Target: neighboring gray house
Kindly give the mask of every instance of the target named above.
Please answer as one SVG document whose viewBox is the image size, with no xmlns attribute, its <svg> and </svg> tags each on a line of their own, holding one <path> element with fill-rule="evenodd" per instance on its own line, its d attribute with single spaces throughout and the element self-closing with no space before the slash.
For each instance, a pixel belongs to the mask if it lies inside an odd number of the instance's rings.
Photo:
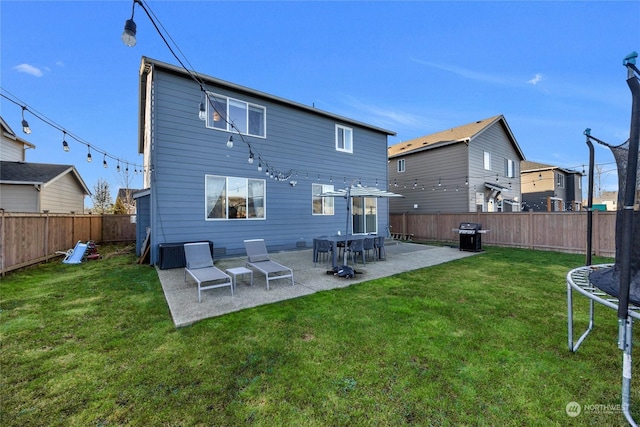
<svg viewBox="0 0 640 427">
<path fill-rule="evenodd" d="M 521 164 L 521 174 L 523 206 L 523 210 L 552 212 L 557 211 L 580 211 L 582 207 L 582 174 L 578 171 L 566 169 L 551 165 L 524 160 Z"/>
<path fill-rule="evenodd" d="M 64 165 L 0 161 L 0 207 L 8 212 L 42 212 L 47 211 L 51 213 L 83 213 L 85 196 L 90 195 L 90 191 L 73 165 Z"/>
<path fill-rule="evenodd" d="M 520 212 L 520 182 L 519 165 L 524 156 L 503 115 L 492 117 L 390 146 L 388 150 L 389 190 L 402 195 L 406 198 L 390 200 L 390 213 L 483 212 Z"/>
<path fill-rule="evenodd" d="M 138 236 L 138 254 L 148 226 L 150 233 L 150 262 L 162 265 L 163 251 L 174 243 L 209 240 L 213 242 L 216 256 L 244 255 L 244 239 L 264 238 L 270 250 L 280 250 L 311 247 L 314 237 L 346 231 L 347 209 L 345 200 L 317 197 L 324 191 L 343 188 L 353 183 L 387 188 L 387 138 L 393 132 L 209 76 L 188 72 L 182 68 L 143 57 L 140 70 L 139 150 L 144 156 L 144 190 L 136 193 Z M 358 222 L 365 208 L 368 217 L 377 216 L 375 223 L 354 224 L 354 229 L 364 232 L 385 232 L 388 224 L 388 201 L 384 199 L 356 199 L 350 211 L 351 218 Z M 199 106 L 202 102 L 205 111 L 199 119 Z"/>
<path fill-rule="evenodd" d="M 16 135 L 16 134 L 0 115 L 0 125 L 1 129 L 0 142 L 0 160 L 9 161 L 20 161 L 24 162 L 26 160 L 25 151 L 28 149 L 35 149 L 35 145 L 30 143 Z"/>
<path fill-rule="evenodd" d="M 4 120 L 0 116 L 0 122 L 2 129 L 0 152 L 0 208 L 8 212 L 32 212 L 69 213 L 73 212 L 84 213 L 84 197 L 91 194 L 75 167 L 68 165 L 46 164 L 25 162 L 25 150 L 35 148 L 35 146 L 17 136 Z"/>
</svg>

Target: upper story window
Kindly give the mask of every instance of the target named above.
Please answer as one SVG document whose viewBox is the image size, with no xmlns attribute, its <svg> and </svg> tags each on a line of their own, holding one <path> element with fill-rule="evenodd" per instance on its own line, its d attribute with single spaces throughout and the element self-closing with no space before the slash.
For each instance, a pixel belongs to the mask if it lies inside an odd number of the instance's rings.
<svg viewBox="0 0 640 427">
<path fill-rule="evenodd" d="M 564 188 L 564 175 L 560 174 L 562 173 L 557 173 L 556 176 L 556 184 L 557 188 Z"/>
<path fill-rule="evenodd" d="M 262 106 L 255 104 L 217 94 L 208 93 L 209 102 L 206 103 L 207 114 L 206 127 L 226 131 L 236 130 L 242 134 L 259 137 L 266 137 L 266 108 Z"/>
<path fill-rule="evenodd" d="M 505 177 L 514 178 L 515 176 L 515 163 L 514 161 L 509 159 L 505 159 Z"/>
<path fill-rule="evenodd" d="M 483 161 L 483 165 L 485 170 L 491 170 L 491 153 L 486 151 L 484 152 Z"/>
<path fill-rule="evenodd" d="M 351 128 L 345 127 L 340 125 L 336 125 L 336 150 L 351 153 L 353 152 L 353 133 Z"/>
<path fill-rule="evenodd" d="M 312 184 L 312 215 L 334 215 L 334 197 L 320 197 L 320 194 L 334 190 L 334 185 Z"/>
<path fill-rule="evenodd" d="M 205 175 L 205 212 L 207 220 L 242 219 L 265 219 L 265 201 L 266 191 L 265 180 L 257 179 L 250 179 L 239 177 L 232 177 Z"/>
<path fill-rule="evenodd" d="M 405 159 L 399 159 L 397 162 L 397 172 L 405 172 Z"/>
</svg>

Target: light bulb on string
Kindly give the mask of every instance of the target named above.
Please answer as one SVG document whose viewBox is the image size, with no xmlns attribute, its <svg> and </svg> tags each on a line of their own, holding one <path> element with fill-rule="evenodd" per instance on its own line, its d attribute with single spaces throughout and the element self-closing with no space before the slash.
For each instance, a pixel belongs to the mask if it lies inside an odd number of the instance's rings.
<svg viewBox="0 0 640 427">
<path fill-rule="evenodd" d="M 26 134 L 31 134 L 31 130 L 27 121 L 26 120 L 24 116 L 24 111 L 28 108 L 24 106 L 22 106 L 22 120 L 21 125 L 22 123 L 23 132 Z"/>
<path fill-rule="evenodd" d="M 228 148 L 233 148 L 234 143 L 233 142 L 233 136 L 231 135 L 228 140 L 226 145 L 227 145 Z"/>
<path fill-rule="evenodd" d="M 106 168 L 108 167 L 106 159 L 106 153 L 103 158 L 103 167 Z"/>
<path fill-rule="evenodd" d="M 88 149 L 87 160 L 87 162 L 92 162 L 92 158 L 90 149 L 90 145 L 87 145 Z"/>
<path fill-rule="evenodd" d="M 66 140 L 66 131 L 63 131 L 63 139 L 62 146 L 63 144 L 63 149 L 65 152 L 69 152 L 70 149 L 68 144 Z"/>
</svg>

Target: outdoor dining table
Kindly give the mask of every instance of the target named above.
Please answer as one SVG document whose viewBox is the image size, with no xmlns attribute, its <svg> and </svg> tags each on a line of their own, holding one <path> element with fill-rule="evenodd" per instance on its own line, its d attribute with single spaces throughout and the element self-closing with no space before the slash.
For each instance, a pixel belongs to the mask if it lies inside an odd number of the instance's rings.
<svg viewBox="0 0 640 427">
<path fill-rule="evenodd" d="M 332 243 L 332 254 L 333 258 L 332 263 L 333 267 L 338 267 L 338 242 L 347 242 L 348 247 L 349 242 L 357 240 L 363 240 L 367 238 L 375 238 L 376 236 L 364 234 L 351 234 L 347 235 L 338 235 L 326 236 L 314 238 L 313 243 L 313 258 L 314 262 L 317 261 L 317 241 L 328 241 Z"/>
</svg>

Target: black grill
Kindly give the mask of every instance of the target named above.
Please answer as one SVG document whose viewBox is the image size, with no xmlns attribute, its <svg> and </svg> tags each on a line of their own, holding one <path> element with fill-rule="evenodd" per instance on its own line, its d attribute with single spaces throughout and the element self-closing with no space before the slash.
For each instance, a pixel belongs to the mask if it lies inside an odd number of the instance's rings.
<svg viewBox="0 0 640 427">
<path fill-rule="evenodd" d="M 479 223 L 470 223 L 464 222 L 460 224 L 458 229 L 459 237 L 459 249 L 466 251 L 482 251 L 481 236 L 482 225 Z"/>
</svg>

